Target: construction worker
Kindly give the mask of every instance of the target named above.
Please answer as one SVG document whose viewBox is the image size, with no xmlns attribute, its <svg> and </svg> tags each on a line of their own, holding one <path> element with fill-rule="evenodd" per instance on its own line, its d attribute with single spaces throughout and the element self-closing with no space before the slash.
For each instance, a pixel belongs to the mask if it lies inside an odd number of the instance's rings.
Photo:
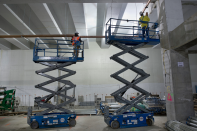
<svg viewBox="0 0 197 131">
<path fill-rule="evenodd" d="M 139 21 L 143 21 L 144 22 L 139 22 L 140 26 L 141 24 L 142 30 L 142 36 L 145 37 L 145 33 L 146 31 L 146 36 L 148 36 L 148 32 L 149 28 L 148 27 L 148 23 L 150 20 L 149 16 L 148 18 L 148 14 L 147 12 L 145 17 L 143 14 L 143 12 L 140 12 L 140 16 L 141 16 L 139 19 Z"/>
<path fill-rule="evenodd" d="M 74 55 L 78 57 L 80 47 L 81 46 L 76 44 L 83 41 L 81 39 L 79 36 L 79 33 L 76 31 L 74 35 L 71 40 L 72 44 L 74 47 Z M 76 53 L 76 49 L 77 51 L 77 56 Z"/>
<path fill-rule="evenodd" d="M 135 99 L 135 96 L 131 96 L 133 97 L 130 97 L 130 101 L 131 100 Z"/>
</svg>

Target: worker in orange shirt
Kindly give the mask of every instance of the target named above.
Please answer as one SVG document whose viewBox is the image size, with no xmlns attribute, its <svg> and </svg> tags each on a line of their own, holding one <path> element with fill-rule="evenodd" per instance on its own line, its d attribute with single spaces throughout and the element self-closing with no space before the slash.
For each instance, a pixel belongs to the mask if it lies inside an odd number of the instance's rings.
<svg viewBox="0 0 197 131">
<path fill-rule="evenodd" d="M 80 47 L 81 46 L 77 43 L 82 42 L 81 37 L 79 37 L 79 33 L 76 31 L 74 35 L 71 40 L 72 44 L 74 47 L 74 55 L 78 57 Z M 76 55 L 76 51 L 77 49 L 77 53 Z"/>
</svg>

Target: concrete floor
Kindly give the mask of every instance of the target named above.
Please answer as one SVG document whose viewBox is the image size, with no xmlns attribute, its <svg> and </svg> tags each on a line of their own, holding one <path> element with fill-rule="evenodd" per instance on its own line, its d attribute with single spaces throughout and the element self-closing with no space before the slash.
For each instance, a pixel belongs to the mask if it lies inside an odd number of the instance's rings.
<svg viewBox="0 0 197 131">
<path fill-rule="evenodd" d="M 104 123 L 103 116 L 78 116 L 77 118 L 77 122 L 76 126 L 71 128 L 69 127 L 59 128 L 37 129 L 35 130 L 42 131 L 82 131 L 112 131 L 113 129 L 109 127 Z M 27 123 L 27 119 L 25 115 L 21 115 L 19 116 L 0 116 L 0 131 L 28 131 L 32 130 L 28 124 Z M 131 130 L 134 131 L 166 131 L 166 129 L 164 129 L 164 124 L 167 120 L 166 116 L 155 116 L 155 121 L 154 126 L 142 127 L 134 128 L 115 129 L 117 131 L 131 131 Z"/>
</svg>

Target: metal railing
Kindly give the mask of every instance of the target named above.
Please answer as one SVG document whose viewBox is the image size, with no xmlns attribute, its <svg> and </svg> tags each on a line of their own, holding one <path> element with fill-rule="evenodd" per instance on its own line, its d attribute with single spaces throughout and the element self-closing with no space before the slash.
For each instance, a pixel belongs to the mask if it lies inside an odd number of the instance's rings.
<svg viewBox="0 0 197 131">
<path fill-rule="evenodd" d="M 107 35 L 106 40 L 108 39 L 109 40 L 111 36 L 126 36 L 139 37 L 143 37 L 143 33 L 142 32 L 143 30 L 140 24 L 145 23 L 147 24 L 147 28 L 144 30 L 147 30 L 148 34 L 147 33 L 147 38 L 154 39 L 159 39 L 159 31 L 156 31 L 157 26 L 158 28 L 158 23 L 152 22 L 141 21 L 133 20 L 120 19 L 110 18 L 106 24 L 106 35 L 105 33 L 106 37 Z"/>
<path fill-rule="evenodd" d="M 70 58 L 68 57 L 83 58 L 84 56 L 84 41 L 80 42 L 80 47 L 79 49 L 73 46 L 72 45 L 71 40 L 55 39 L 43 39 L 37 38 L 35 39 L 34 50 L 33 56 L 36 57 L 36 56 L 43 57 L 61 57 L 61 58 L 65 57 Z M 79 56 L 75 55 L 77 54 L 78 51 Z"/>
</svg>

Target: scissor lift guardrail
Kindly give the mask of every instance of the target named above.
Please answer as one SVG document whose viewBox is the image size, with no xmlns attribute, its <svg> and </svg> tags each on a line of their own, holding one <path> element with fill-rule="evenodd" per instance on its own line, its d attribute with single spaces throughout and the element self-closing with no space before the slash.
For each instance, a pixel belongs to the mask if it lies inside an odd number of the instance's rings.
<svg viewBox="0 0 197 131">
<path fill-rule="evenodd" d="M 84 58 L 84 43 L 82 40 L 81 44 L 80 49 L 74 48 L 72 48 L 71 40 L 55 39 L 40 39 L 36 38 L 35 41 L 34 49 L 33 54 L 33 61 L 37 63 L 38 62 L 74 62 L 83 62 Z M 81 56 L 77 57 L 76 55 L 73 57 L 74 50 L 77 51 L 79 51 L 79 55 Z M 44 46 L 48 46 L 50 48 L 48 48 Z M 66 57 L 65 55 L 66 53 Z M 54 56 L 51 56 L 52 55 Z"/>
</svg>

